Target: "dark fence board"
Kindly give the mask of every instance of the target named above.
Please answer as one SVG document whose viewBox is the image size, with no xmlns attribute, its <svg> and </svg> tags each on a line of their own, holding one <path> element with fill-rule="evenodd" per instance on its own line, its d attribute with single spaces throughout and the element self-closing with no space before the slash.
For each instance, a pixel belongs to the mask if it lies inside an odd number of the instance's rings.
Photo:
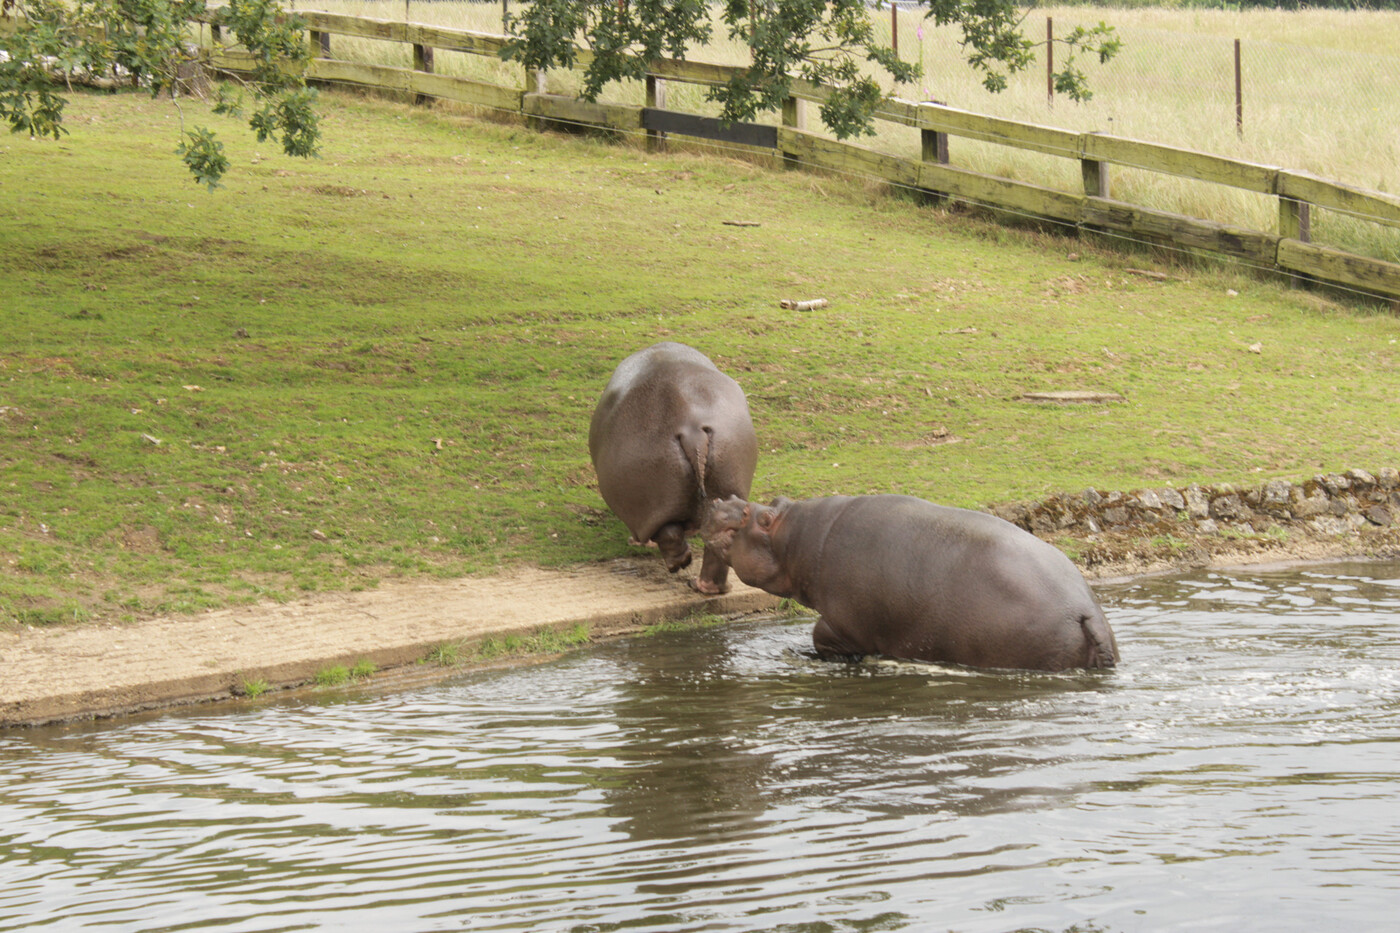
<svg viewBox="0 0 1400 933">
<path fill-rule="evenodd" d="M 724 124 L 720 119 L 655 108 L 643 108 L 641 112 L 642 127 L 647 130 L 681 135 L 769 149 L 777 148 L 777 126 L 749 123 Z"/>
</svg>

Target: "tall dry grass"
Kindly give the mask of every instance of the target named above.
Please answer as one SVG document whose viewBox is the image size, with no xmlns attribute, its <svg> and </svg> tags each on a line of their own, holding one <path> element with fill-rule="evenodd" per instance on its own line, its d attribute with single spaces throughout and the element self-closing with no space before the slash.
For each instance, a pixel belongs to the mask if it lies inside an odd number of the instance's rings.
<svg viewBox="0 0 1400 933">
<path fill-rule="evenodd" d="M 960 60 L 955 34 L 925 26 L 920 40 L 919 18 L 910 11 L 900 18 L 900 50 L 922 61 L 926 77 L 912 97 L 939 100 L 972 111 L 1081 131 L 1096 131 L 1209 152 L 1246 161 L 1306 171 L 1347 184 L 1390 193 L 1400 191 L 1400 57 L 1400 13 L 1357 11 L 1106 9 L 1071 7 L 1036 9 L 1024 24 L 1029 37 L 1043 40 L 1047 17 L 1053 18 L 1056 36 L 1103 21 L 1115 27 L 1124 44 L 1120 55 L 1105 65 L 1085 64 L 1095 96 L 1082 105 L 1060 98 L 1049 104 L 1042 63 L 1015 77 L 1002 95 L 986 92 Z M 1277 220 L 1274 199 L 1213 185 L 1119 169 L 1114 180 L 1115 195 L 1155 207 L 1270 231 Z M 1032 181 L 1078 182 L 1072 162 L 1048 168 L 1044 159 L 953 141 L 957 164 Z M 1400 232 L 1345 216 L 1320 213 L 1314 219 L 1314 238 L 1400 261 Z M 1242 131 L 1237 130 L 1234 61 L 1234 39 L 1241 42 Z"/>
<path fill-rule="evenodd" d="M 1123 51 L 1106 66 L 1084 59 L 1094 98 L 1083 103 L 1047 98 L 1043 57 L 999 95 L 988 92 L 965 62 L 956 28 L 937 28 L 913 8 L 897 12 L 900 55 L 921 62 L 925 76 L 915 86 L 888 86 L 894 95 L 913 100 L 937 100 L 962 109 L 1078 131 L 1097 131 L 1303 171 L 1348 184 L 1384 192 L 1400 191 L 1400 47 L 1400 12 L 1321 10 L 1104 9 L 1078 6 L 1037 8 L 1028 12 L 1023 29 L 1032 40 L 1043 40 L 1048 16 L 1058 37 L 1104 20 L 1118 31 Z M 1114 196 L 1155 208 L 1263 230 L 1274 230 L 1278 212 L 1274 198 L 1149 172 L 1115 168 Z M 502 3 L 393 0 L 300 0 L 300 7 L 498 33 L 502 31 Z M 954 165 L 1072 191 L 1080 184 L 1077 162 L 956 138 L 950 142 Z M 1314 240 L 1400 262 L 1400 231 L 1357 218 L 1316 211 L 1313 223 Z M 512 85 L 523 81 L 519 67 L 480 57 L 438 52 L 435 70 Z M 409 47 L 336 36 L 335 56 L 409 67 Z M 919 154 L 918 133 L 883 123 L 867 145 L 913 158 Z M 699 87 L 670 83 L 667 106 L 707 114 L 719 112 Z M 742 64 L 745 50 L 718 31 L 715 39 L 690 57 L 725 64 Z M 604 90 L 606 100 L 637 104 L 644 98 L 641 85 L 630 81 Z M 1234 39 L 1240 39 L 1244 125 L 1237 131 L 1234 62 Z M 579 88 L 578 75 L 555 72 L 546 76 L 549 91 L 570 94 Z M 888 9 L 873 12 L 878 34 L 889 38 L 893 24 Z M 807 129 L 819 129 L 813 112 L 806 120 Z"/>
</svg>

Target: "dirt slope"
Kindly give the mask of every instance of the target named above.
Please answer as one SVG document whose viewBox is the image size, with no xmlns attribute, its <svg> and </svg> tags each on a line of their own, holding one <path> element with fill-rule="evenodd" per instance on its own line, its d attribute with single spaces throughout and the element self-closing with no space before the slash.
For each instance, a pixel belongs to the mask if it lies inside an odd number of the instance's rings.
<svg viewBox="0 0 1400 933">
<path fill-rule="evenodd" d="M 30 724 L 107 715 L 234 695 L 245 681 L 265 680 L 274 687 L 304 683 L 325 667 L 369 661 L 380 671 L 404 670 L 444 643 L 479 641 L 485 636 L 589 623 L 595 638 L 634 631 L 646 625 L 699 612 L 727 614 L 775 607 L 777 599 L 735 581 L 733 593 L 707 599 L 688 588 L 684 577 L 671 577 L 654 557 L 588 565 L 566 570 L 518 569 L 502 575 L 445 582 L 390 583 L 372 591 L 325 596 L 293 604 L 264 604 L 122 625 L 92 625 L 0 632 L 0 725 Z"/>
<path fill-rule="evenodd" d="M 181 617 L 160 618 L 124 625 L 96 625 L 0 631 L 0 727 L 116 715 L 237 695 L 246 681 L 266 680 L 273 688 L 305 684 L 330 665 L 375 664 L 375 682 L 389 687 L 439 678 L 453 670 L 419 662 L 443 643 L 474 643 L 490 636 L 589 623 L 593 640 L 635 632 L 648 625 L 697 613 L 732 614 L 776 609 L 779 600 L 733 579 L 732 593 L 709 599 L 689 589 L 686 574 L 670 576 L 655 557 L 638 557 L 557 570 L 521 568 L 500 575 L 439 582 L 388 583 L 372 591 L 323 596 L 291 604 L 261 604 Z M 1400 554 L 1400 525 L 1357 535 L 1296 534 L 1285 540 L 1199 535 L 1186 550 L 1152 544 L 1138 531 L 1098 534 L 1085 574 L 1098 581 L 1193 567 L 1302 562 Z"/>
</svg>

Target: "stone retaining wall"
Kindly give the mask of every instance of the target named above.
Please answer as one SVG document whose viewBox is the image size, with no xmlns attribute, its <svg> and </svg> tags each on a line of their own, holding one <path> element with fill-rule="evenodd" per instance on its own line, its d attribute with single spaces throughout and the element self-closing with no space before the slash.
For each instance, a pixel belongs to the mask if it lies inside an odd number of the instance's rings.
<svg viewBox="0 0 1400 933">
<path fill-rule="evenodd" d="M 1256 487 L 1190 485 L 1181 490 L 1172 487 L 1103 493 L 1091 488 L 1077 494 L 1059 494 L 1035 503 L 994 507 L 993 513 L 1045 539 L 1068 537 L 1094 539 L 1102 535 L 1123 532 L 1173 535 L 1258 535 L 1298 529 L 1311 535 L 1332 537 L 1357 534 L 1400 526 L 1400 470 L 1388 467 L 1374 474 L 1359 469 L 1316 476 L 1300 484 L 1277 479 Z"/>
</svg>

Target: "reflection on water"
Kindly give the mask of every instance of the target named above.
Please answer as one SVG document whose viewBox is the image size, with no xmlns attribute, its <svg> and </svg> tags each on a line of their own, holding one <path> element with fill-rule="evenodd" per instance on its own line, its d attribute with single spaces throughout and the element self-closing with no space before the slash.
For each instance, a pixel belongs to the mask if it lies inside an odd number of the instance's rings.
<svg viewBox="0 0 1400 933">
<path fill-rule="evenodd" d="M 897 663 L 828 664 L 808 657 L 810 623 L 755 623 L 614 643 L 530 669 L 481 673 L 417 692 L 263 704 L 93 725 L 0 733 L 0 929 L 295 930 L 945 930 L 1375 929 L 1390 924 L 1400 885 L 1400 564 L 1352 564 L 1283 572 L 1219 572 L 1142 581 L 1101 591 L 1126 660 L 1116 671 L 1090 674 L 992 674 Z"/>
</svg>

